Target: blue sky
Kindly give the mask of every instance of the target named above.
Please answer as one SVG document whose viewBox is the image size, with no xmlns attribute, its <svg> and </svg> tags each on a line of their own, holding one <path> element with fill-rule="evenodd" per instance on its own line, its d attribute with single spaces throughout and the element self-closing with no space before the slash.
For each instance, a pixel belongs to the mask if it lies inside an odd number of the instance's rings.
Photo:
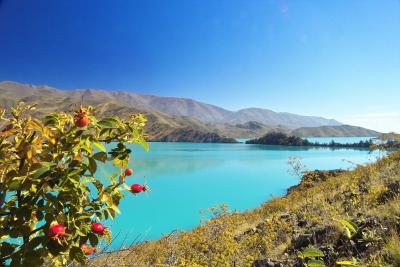
<svg viewBox="0 0 400 267">
<path fill-rule="evenodd" d="M 338 0 L 334 1 L 282 0 L 224 0 L 153 0 L 133 1 L 71 0 L 65 1 L 43 0 L 0 0 L 0 80 L 12 80 L 26 83 L 43 84 L 65 89 L 80 88 L 95 88 L 131 91 L 166 96 L 188 97 L 234 110 L 253 106 L 308 115 L 319 115 L 349 123 L 384 131 L 400 131 L 400 0 Z"/>
</svg>

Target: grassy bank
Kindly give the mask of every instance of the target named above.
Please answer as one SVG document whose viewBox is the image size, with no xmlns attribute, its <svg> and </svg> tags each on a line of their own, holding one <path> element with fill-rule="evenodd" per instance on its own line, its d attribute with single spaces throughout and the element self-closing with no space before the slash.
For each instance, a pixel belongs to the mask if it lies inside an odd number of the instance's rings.
<svg viewBox="0 0 400 267">
<path fill-rule="evenodd" d="M 224 207 L 210 210 L 214 217 L 192 231 L 172 234 L 164 237 L 157 241 L 146 242 L 135 246 L 128 250 L 100 256 L 89 263 L 94 266 L 273 266 L 333 266 L 343 264 L 362 266 L 400 266 L 400 197 L 400 153 L 396 152 L 374 163 L 358 167 L 353 171 L 339 172 L 311 172 L 304 176 L 298 186 L 291 189 L 286 196 L 272 199 L 253 211 L 242 213 L 230 213 Z M 245 190 L 251 190 L 251 185 Z"/>
</svg>

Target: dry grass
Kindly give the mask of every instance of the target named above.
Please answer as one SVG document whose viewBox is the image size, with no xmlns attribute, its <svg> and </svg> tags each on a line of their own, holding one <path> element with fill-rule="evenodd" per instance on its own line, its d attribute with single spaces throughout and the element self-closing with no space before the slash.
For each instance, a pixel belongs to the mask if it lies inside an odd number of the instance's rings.
<svg viewBox="0 0 400 267">
<path fill-rule="evenodd" d="M 388 253 L 388 257 L 394 266 L 400 266 L 400 241 L 399 236 L 394 233 L 393 235 L 389 240 L 385 247 Z"/>
</svg>

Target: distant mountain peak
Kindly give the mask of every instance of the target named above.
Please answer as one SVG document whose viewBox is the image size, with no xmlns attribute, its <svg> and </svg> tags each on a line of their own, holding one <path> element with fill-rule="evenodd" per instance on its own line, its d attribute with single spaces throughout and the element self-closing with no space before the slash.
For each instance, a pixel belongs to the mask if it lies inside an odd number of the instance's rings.
<svg viewBox="0 0 400 267">
<path fill-rule="evenodd" d="M 243 124 L 249 122 L 255 122 L 276 127 L 279 126 L 293 129 L 301 127 L 311 127 L 341 125 L 341 123 L 333 119 L 328 119 L 318 116 L 305 116 L 284 112 L 276 112 L 268 109 L 252 107 L 243 109 L 236 111 L 232 111 L 213 105 L 201 102 L 188 98 L 168 97 L 164 97 L 119 91 L 112 91 L 89 88 L 90 89 L 60 90 L 47 86 L 35 86 L 9 81 L 0 82 L 0 90 L 8 90 L 6 97 L 17 99 L 21 99 L 30 96 L 35 95 L 36 90 L 45 90 L 50 99 L 52 90 L 57 94 L 57 98 L 62 96 L 71 100 L 75 99 L 79 101 L 83 98 L 84 102 L 93 103 L 102 103 L 107 102 L 116 103 L 129 108 L 137 108 L 148 111 L 156 111 L 164 113 L 170 116 L 181 117 L 191 117 L 199 120 L 204 123 L 216 123 Z"/>
</svg>

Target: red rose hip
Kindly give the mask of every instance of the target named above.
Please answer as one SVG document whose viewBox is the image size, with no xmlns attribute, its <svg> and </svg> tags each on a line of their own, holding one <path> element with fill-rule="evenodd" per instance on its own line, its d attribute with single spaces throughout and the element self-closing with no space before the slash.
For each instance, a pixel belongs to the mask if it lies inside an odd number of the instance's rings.
<svg viewBox="0 0 400 267">
<path fill-rule="evenodd" d="M 74 118 L 75 126 L 79 128 L 80 128 L 84 127 L 88 125 L 90 121 L 88 116 L 88 112 L 82 107 L 82 104 L 79 110 L 75 112 Z"/>
<path fill-rule="evenodd" d="M 133 170 L 131 168 L 127 168 L 125 171 L 125 175 L 127 176 L 131 176 L 133 174 Z"/>
<path fill-rule="evenodd" d="M 135 194 L 139 193 L 143 191 L 143 186 L 139 184 L 133 184 L 131 187 L 131 192 Z"/>
<path fill-rule="evenodd" d="M 92 232 L 96 234 L 101 234 L 99 235 L 103 234 L 103 233 L 106 228 L 99 222 L 94 222 L 96 223 L 92 223 L 91 228 Z"/>
<path fill-rule="evenodd" d="M 89 123 L 89 118 L 87 116 L 83 116 L 81 117 L 77 117 L 75 120 L 75 125 L 80 128 L 87 126 Z"/>
<path fill-rule="evenodd" d="M 63 225 L 57 224 L 55 224 L 51 226 L 48 233 L 48 236 L 54 238 L 52 237 L 56 237 L 65 233 L 65 227 Z"/>
<path fill-rule="evenodd" d="M 82 252 L 86 255 L 90 255 L 94 253 L 95 249 L 92 247 L 85 245 L 87 244 L 82 244 L 80 248 L 81 248 Z"/>
</svg>

